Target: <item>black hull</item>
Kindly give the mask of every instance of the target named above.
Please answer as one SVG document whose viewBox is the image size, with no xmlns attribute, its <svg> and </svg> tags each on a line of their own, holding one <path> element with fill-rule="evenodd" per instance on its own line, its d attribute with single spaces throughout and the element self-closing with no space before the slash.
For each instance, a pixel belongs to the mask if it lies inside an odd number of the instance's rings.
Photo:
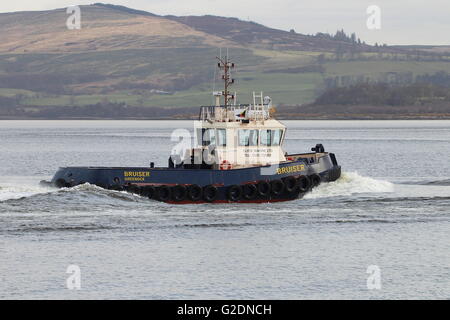
<svg viewBox="0 0 450 320">
<path fill-rule="evenodd" d="M 188 199 L 181 201 L 176 201 L 172 199 L 164 202 L 172 204 L 198 204 L 213 203 L 217 204 L 230 203 L 257 203 L 280 202 L 290 201 L 300 199 L 307 193 L 317 186 L 322 183 L 336 181 L 340 177 L 341 173 L 341 166 L 337 166 L 326 172 L 322 175 L 320 182 L 316 185 L 311 185 L 306 191 L 302 192 L 298 187 L 291 191 L 287 191 L 285 187 L 280 194 L 276 195 L 272 192 L 266 196 L 257 195 L 254 199 L 247 199 L 243 196 L 240 200 L 234 201 L 229 199 L 227 192 L 227 187 L 218 187 L 219 193 L 217 200 L 212 201 L 208 201 L 204 200 L 198 201 L 192 201 Z"/>
<path fill-rule="evenodd" d="M 328 182 L 337 180 L 341 174 L 341 170 L 333 154 L 326 153 L 313 163 L 309 163 L 307 159 L 300 159 L 276 165 L 227 170 L 200 169 L 123 167 L 119 168 L 91 167 L 70 167 L 60 168 L 49 184 L 58 187 L 71 187 L 85 183 L 89 183 L 103 188 L 137 193 L 155 200 L 176 204 L 203 203 L 249 203 L 276 202 L 293 200 L 303 197 L 303 195 L 321 182 Z M 264 189 L 264 185 L 268 186 L 269 190 Z M 255 187 L 263 189 L 255 191 Z"/>
</svg>

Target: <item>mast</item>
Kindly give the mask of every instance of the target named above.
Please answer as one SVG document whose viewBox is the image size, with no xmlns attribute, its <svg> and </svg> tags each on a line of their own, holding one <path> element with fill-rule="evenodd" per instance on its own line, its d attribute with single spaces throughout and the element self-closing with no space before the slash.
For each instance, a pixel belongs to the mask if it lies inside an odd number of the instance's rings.
<svg viewBox="0 0 450 320">
<path fill-rule="evenodd" d="M 228 108 L 230 100 L 234 99 L 235 98 L 234 94 L 230 94 L 229 88 L 233 83 L 234 85 L 235 80 L 231 78 L 230 71 L 232 69 L 235 67 L 235 64 L 231 62 L 228 58 L 228 56 L 225 56 L 225 58 L 219 57 L 215 57 L 219 60 L 218 65 L 219 69 L 223 71 L 222 78 L 224 82 L 224 91 L 222 91 L 222 94 L 224 98 L 224 108 Z"/>
</svg>

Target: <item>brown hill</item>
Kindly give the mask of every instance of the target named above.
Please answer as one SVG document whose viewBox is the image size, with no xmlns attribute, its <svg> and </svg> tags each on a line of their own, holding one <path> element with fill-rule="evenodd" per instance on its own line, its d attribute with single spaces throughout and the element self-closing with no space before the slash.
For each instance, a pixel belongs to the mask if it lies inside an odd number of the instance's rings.
<svg viewBox="0 0 450 320">
<path fill-rule="evenodd" d="M 216 16 L 188 16 L 184 17 L 168 16 L 158 16 L 148 12 L 136 10 L 121 6 L 98 3 L 90 6 L 81 6 L 82 20 L 82 30 L 67 30 L 66 21 L 69 16 L 64 8 L 49 11 L 4 13 L 0 14 L 0 25 L 2 29 L 2 41 L 0 45 L 0 52 L 8 53 L 41 52 L 77 52 L 128 49 L 202 47 L 248 47 L 279 50 L 284 50 L 334 52 L 338 49 L 343 50 L 369 50 L 370 46 L 352 43 L 343 39 L 336 39 L 328 35 L 320 34 L 312 36 L 270 28 L 254 22 Z"/>
<path fill-rule="evenodd" d="M 337 40 L 332 38 L 328 35 L 320 34 L 314 36 L 274 29 L 251 21 L 243 21 L 236 18 L 231 18 L 208 15 L 204 16 L 186 16 L 182 17 L 170 16 L 166 16 L 167 19 L 179 22 L 198 30 L 226 39 L 244 46 L 276 50 L 316 51 L 324 52 L 322 51 L 334 52 L 339 46 L 341 50 L 348 50 L 355 46 L 361 49 L 367 49 L 371 47 L 364 44 L 357 44 L 346 41 Z"/>
<path fill-rule="evenodd" d="M 0 52 L 8 53 L 41 52 L 70 52 L 113 50 L 122 49 L 137 49 L 169 47 L 173 48 L 182 47 L 195 47 L 214 46 L 218 43 L 222 43 L 227 46 L 235 46 L 232 42 L 198 30 L 179 22 L 139 11 L 127 10 L 121 7 L 114 7 L 97 4 L 89 6 L 81 6 L 82 22 L 82 30 L 67 30 L 66 21 L 69 16 L 65 9 L 37 12 L 21 12 L 0 14 L 0 25 L 2 29 L 2 40 L 0 44 Z"/>
<path fill-rule="evenodd" d="M 273 97 L 277 104 L 300 105 L 311 102 L 331 85 L 344 85 L 360 79 L 364 81 L 383 79 L 413 79 L 416 75 L 433 74 L 437 71 L 450 71 L 450 54 L 445 52 L 446 48 L 424 47 L 401 47 L 369 46 L 340 30 L 334 35 L 325 34 L 307 35 L 270 28 L 254 22 L 215 16 L 161 16 L 116 5 L 95 4 L 81 7 L 82 30 L 67 30 L 66 23 L 69 16 L 64 9 L 36 12 L 0 13 L 0 27 L 2 31 L 0 46 L 0 110 L 9 116 L 30 114 L 42 108 L 54 108 L 50 113 L 64 114 L 73 108 L 73 114 L 79 116 L 90 108 L 103 110 L 107 113 L 120 105 L 124 113 L 133 112 L 136 117 L 143 114 L 129 107 L 146 109 L 144 115 L 148 117 L 154 107 L 175 107 L 194 106 L 211 103 L 210 93 L 214 86 L 213 77 L 219 78 L 214 69 L 218 48 L 230 48 L 230 54 L 237 65 L 235 72 L 236 88 L 242 97 L 255 90 L 262 90 Z"/>
</svg>

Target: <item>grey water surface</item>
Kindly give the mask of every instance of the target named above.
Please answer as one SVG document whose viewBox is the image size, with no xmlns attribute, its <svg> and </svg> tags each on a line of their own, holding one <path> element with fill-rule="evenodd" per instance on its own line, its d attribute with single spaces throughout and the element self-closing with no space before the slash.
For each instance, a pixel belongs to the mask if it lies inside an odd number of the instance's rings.
<svg viewBox="0 0 450 320">
<path fill-rule="evenodd" d="M 167 205 L 122 192 L 104 190 L 90 185 L 58 190 L 40 187 L 38 181 L 50 178 L 59 166 L 148 166 L 150 161 L 164 166 L 175 142 L 170 137 L 173 129 L 193 127 L 190 121 L 0 121 L 0 299 L 358 299 L 450 299 L 450 121 L 283 121 L 288 127 L 285 149 L 289 152 L 306 152 L 317 143 L 323 143 L 327 151 L 334 152 L 343 169 L 342 178 L 334 183 L 323 184 L 301 200 L 275 204 Z M 81 290 L 68 290 L 66 281 L 71 274 L 66 273 L 69 264 L 80 267 Z M 380 271 L 381 289 L 367 289 L 368 267 L 376 265 Z"/>
</svg>

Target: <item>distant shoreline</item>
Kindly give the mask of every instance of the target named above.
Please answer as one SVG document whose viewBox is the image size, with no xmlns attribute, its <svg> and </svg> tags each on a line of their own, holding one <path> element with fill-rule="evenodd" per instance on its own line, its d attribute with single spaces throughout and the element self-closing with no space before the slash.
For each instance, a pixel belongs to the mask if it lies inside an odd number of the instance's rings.
<svg viewBox="0 0 450 320">
<path fill-rule="evenodd" d="M 67 107 L 59 106 L 23 106 L 9 107 L 0 105 L 0 120 L 172 120 L 197 120 L 199 113 L 199 107 L 137 107 L 114 103 Z M 291 106 L 287 105 L 280 105 L 276 106 L 275 118 L 282 120 L 399 120 L 435 120 L 450 119 L 450 107 L 447 103 L 435 104 L 393 106 L 387 105 L 323 105 L 315 104 Z"/>
<path fill-rule="evenodd" d="M 332 116 L 320 115 L 315 116 L 311 115 L 288 117 L 278 116 L 277 119 L 282 121 L 291 120 L 331 120 L 335 121 L 344 120 L 408 120 L 450 120 L 450 114 L 440 115 L 393 115 L 388 114 L 384 115 L 350 115 L 346 116 L 342 115 L 336 115 Z M 138 120 L 146 121 L 150 120 L 157 121 L 178 121 L 197 120 L 197 118 L 191 117 L 178 118 L 162 117 L 122 117 L 118 118 L 110 117 L 66 117 L 52 118 L 30 117 L 0 117 L 0 121 L 19 121 L 24 120 L 31 121 L 29 120 L 44 121 L 68 121 L 72 120 L 77 121 L 87 120 L 94 121 L 140 121 Z"/>
</svg>

